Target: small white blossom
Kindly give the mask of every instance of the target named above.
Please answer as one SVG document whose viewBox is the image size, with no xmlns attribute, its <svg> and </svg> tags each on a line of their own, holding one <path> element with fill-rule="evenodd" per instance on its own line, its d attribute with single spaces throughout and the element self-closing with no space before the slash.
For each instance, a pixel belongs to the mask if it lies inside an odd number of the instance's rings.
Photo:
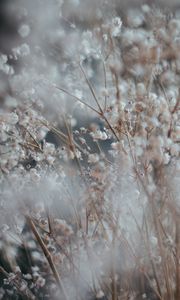
<svg viewBox="0 0 180 300">
<path fill-rule="evenodd" d="M 144 18 L 143 14 L 140 11 L 136 10 L 129 10 L 127 17 L 129 26 L 131 27 L 135 27 L 135 28 L 139 27 L 143 24 Z"/>
<path fill-rule="evenodd" d="M 22 24 L 19 29 L 18 32 L 22 38 L 24 38 L 28 36 L 30 32 L 30 29 L 29 25 L 26 24 Z"/>
<path fill-rule="evenodd" d="M 97 154 L 89 154 L 88 157 L 88 162 L 91 163 L 97 163 L 99 160 L 99 155 Z"/>
<path fill-rule="evenodd" d="M 31 280 L 32 279 L 32 275 L 28 273 L 29 274 L 23 274 L 23 277 L 28 280 Z"/>
<path fill-rule="evenodd" d="M 143 6 L 141 7 L 143 12 L 145 13 L 149 13 L 151 10 L 150 6 L 146 4 L 143 4 L 145 5 L 141 5 Z"/>
<path fill-rule="evenodd" d="M 111 33 L 113 37 L 119 37 L 121 33 L 122 22 L 120 17 L 116 17 L 112 19 L 112 22 Z"/>
<path fill-rule="evenodd" d="M 7 224 L 3 224 L 1 227 L 1 231 L 4 233 L 8 231 L 10 228 Z"/>
<path fill-rule="evenodd" d="M 36 281 L 35 283 L 38 288 L 40 287 L 41 288 L 45 285 L 46 281 L 43 277 L 39 276 Z"/>
<path fill-rule="evenodd" d="M 0 57 L 0 67 L 1 67 L 5 64 L 7 63 L 8 59 L 7 55 L 3 54 L 1 54 Z"/>
<path fill-rule="evenodd" d="M 96 296 L 97 299 L 100 299 L 104 297 L 104 294 L 102 290 L 98 291 L 98 292 Z"/>
<path fill-rule="evenodd" d="M 151 236 L 150 239 L 151 243 L 153 246 L 157 246 L 158 242 L 157 237 L 153 236 Z"/>
<path fill-rule="evenodd" d="M 51 165 L 54 163 L 55 159 L 56 158 L 50 155 L 47 155 L 46 158 L 47 162 Z"/>
<path fill-rule="evenodd" d="M 5 74 L 9 75 L 13 75 L 14 73 L 13 67 L 8 64 L 8 59 L 7 55 L 2 54 L 1 56 L 0 54 L 0 70 L 4 72 Z"/>
<path fill-rule="evenodd" d="M 180 152 L 180 148 L 178 144 L 172 144 L 170 148 L 170 151 L 171 155 L 176 156 L 178 157 Z"/>
<path fill-rule="evenodd" d="M 119 142 L 115 142 L 111 143 L 111 145 L 112 149 L 116 150 L 120 150 L 121 146 Z"/>
<path fill-rule="evenodd" d="M 75 89 L 74 93 L 76 97 L 78 97 L 80 99 L 84 98 L 83 97 L 83 92 L 81 90 Z"/>
<path fill-rule="evenodd" d="M 30 171 L 30 175 L 33 182 L 35 182 L 39 181 L 41 177 L 39 173 L 38 173 L 36 169 L 32 168 Z"/>
<path fill-rule="evenodd" d="M 164 153 L 164 164 L 166 165 L 170 162 L 171 156 L 170 157 L 169 153 Z"/>
<path fill-rule="evenodd" d="M 19 288 L 21 292 L 25 291 L 27 288 L 27 282 L 26 281 L 22 281 L 21 284 L 20 288 Z"/>
<path fill-rule="evenodd" d="M 14 57 L 16 58 L 14 59 L 18 59 L 20 57 L 24 57 L 29 55 L 30 53 L 30 49 L 29 45 L 24 43 L 25 44 L 23 44 L 18 47 L 12 49 Z"/>
<path fill-rule="evenodd" d="M 94 139 L 104 140 L 108 139 L 108 137 L 106 133 L 106 132 L 99 130 L 94 131 L 96 132 L 91 132 L 90 134 L 93 138 Z"/>
<path fill-rule="evenodd" d="M 14 125 L 18 123 L 19 119 L 18 115 L 14 112 L 13 112 L 6 116 L 7 118 L 7 122 L 10 124 Z"/>
</svg>

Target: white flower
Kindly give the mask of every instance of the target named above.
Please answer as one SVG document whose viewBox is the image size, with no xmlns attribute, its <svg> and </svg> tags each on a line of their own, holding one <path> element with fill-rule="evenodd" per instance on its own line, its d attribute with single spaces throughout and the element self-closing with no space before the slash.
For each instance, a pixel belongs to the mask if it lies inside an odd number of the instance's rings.
<svg viewBox="0 0 180 300">
<path fill-rule="evenodd" d="M 116 150 L 120 150 L 121 148 L 121 146 L 119 142 L 115 142 L 111 143 L 111 145 L 112 149 Z"/>
<path fill-rule="evenodd" d="M 90 134 L 93 138 L 94 139 L 104 140 L 108 139 L 108 137 L 106 133 L 106 132 L 98 130 L 94 131 L 96 132 L 91 132 Z"/>
<path fill-rule="evenodd" d="M 139 146 L 137 147 L 136 148 L 136 154 L 137 156 L 141 156 L 143 153 L 143 148 Z"/>
<path fill-rule="evenodd" d="M 8 231 L 10 228 L 7 224 L 3 224 L 1 227 L 1 231 L 4 233 Z"/>
<path fill-rule="evenodd" d="M 26 24 L 22 24 L 19 29 L 18 32 L 22 38 L 24 38 L 28 36 L 30 32 L 30 29 L 29 25 Z"/>
<path fill-rule="evenodd" d="M 0 68 L 5 64 L 7 63 L 8 59 L 7 55 L 3 54 L 0 56 Z"/>
<path fill-rule="evenodd" d="M 31 280 L 32 279 L 32 275 L 28 273 L 29 274 L 24 274 L 23 277 L 28 280 Z"/>
<path fill-rule="evenodd" d="M 75 89 L 74 94 L 74 95 L 80 99 L 84 98 L 83 97 L 83 93 L 82 90 Z"/>
<path fill-rule="evenodd" d="M 45 285 L 46 281 L 43 277 L 39 276 L 36 281 L 36 283 L 35 283 L 38 288 L 41 287 L 41 288 Z"/>
<path fill-rule="evenodd" d="M 111 33 L 113 37 L 117 37 L 120 36 L 121 32 L 122 22 L 120 17 L 116 17 L 112 19 L 112 22 Z"/>
<path fill-rule="evenodd" d="M 0 56 L 0 70 L 4 72 L 4 73 L 9 75 L 13 75 L 14 73 L 13 67 L 7 64 L 8 60 L 8 59 L 7 55 L 4 55 L 4 54 Z"/>
<path fill-rule="evenodd" d="M 104 297 L 104 294 L 102 290 L 98 291 L 98 292 L 96 296 L 97 299 L 100 299 Z"/>
<path fill-rule="evenodd" d="M 40 141 L 44 139 L 48 131 L 49 130 L 45 127 L 44 127 L 40 129 L 37 134 L 37 139 Z"/>
<path fill-rule="evenodd" d="M 169 153 L 164 153 L 164 164 L 166 165 L 170 162 L 171 156 L 170 157 Z"/>
<path fill-rule="evenodd" d="M 25 291 L 27 287 L 27 282 L 26 281 L 22 281 L 20 286 L 19 289 L 21 291 Z"/>
<path fill-rule="evenodd" d="M 99 155 L 97 154 L 89 154 L 88 157 L 88 162 L 91 163 L 97 163 L 99 160 Z"/>
<path fill-rule="evenodd" d="M 30 171 L 30 175 L 33 182 L 35 182 L 39 181 L 41 177 L 39 173 L 38 173 L 36 169 L 32 168 Z"/>
<path fill-rule="evenodd" d="M 108 35 L 107 34 L 103 34 L 103 39 L 106 43 L 108 40 Z"/>
<path fill-rule="evenodd" d="M 13 112 L 7 115 L 7 122 L 12 125 L 14 125 L 18 123 L 19 119 L 18 115 L 14 112 Z"/>
<path fill-rule="evenodd" d="M 13 54 L 16 60 L 17 59 L 20 57 L 24 57 L 30 54 L 30 48 L 28 44 L 23 44 L 18 47 L 12 49 Z"/>
<path fill-rule="evenodd" d="M 141 5 L 143 6 L 141 7 L 143 12 L 145 13 L 149 13 L 151 10 L 150 6 L 146 4 L 143 4 L 145 5 Z"/>
<path fill-rule="evenodd" d="M 137 86 L 137 95 L 140 96 L 144 96 L 146 93 L 146 88 L 144 84 L 145 83 L 138 83 Z"/>
<path fill-rule="evenodd" d="M 180 148 L 178 144 L 172 144 L 170 148 L 170 151 L 171 155 L 179 157 L 177 156 L 179 156 Z"/>
<path fill-rule="evenodd" d="M 107 88 L 103 88 L 101 92 L 102 96 L 105 97 L 109 97 L 109 92 Z"/>
<path fill-rule="evenodd" d="M 158 242 L 157 237 L 153 236 L 151 236 L 150 239 L 151 243 L 153 246 L 157 246 Z"/>
<path fill-rule="evenodd" d="M 142 13 L 140 11 L 136 10 L 132 9 L 134 10 L 129 10 L 127 17 L 129 26 L 131 27 L 135 27 L 136 28 L 142 25 L 143 21 L 144 21 L 144 17 Z"/>
</svg>

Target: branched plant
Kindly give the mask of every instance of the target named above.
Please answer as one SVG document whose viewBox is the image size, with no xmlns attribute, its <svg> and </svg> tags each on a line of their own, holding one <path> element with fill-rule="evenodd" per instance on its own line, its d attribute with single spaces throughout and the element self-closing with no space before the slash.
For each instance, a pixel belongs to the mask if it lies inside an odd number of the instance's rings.
<svg viewBox="0 0 180 300">
<path fill-rule="evenodd" d="M 50 5 L 46 0 L 44 5 L 46 20 L 40 1 L 35 12 L 34 6 L 25 1 L 24 10 L 15 3 L 17 19 L 21 20 L 17 27 L 19 38 L 8 54 L 4 53 L 0 54 L 0 66 L 2 86 L 2 101 L 0 105 L 0 175 L 1 195 L 0 206 L 1 210 L 0 227 L 0 299 L 94 300 L 138 300 L 142 299 L 157 300 L 180 300 L 180 254 L 179 191 L 179 144 L 180 138 L 179 109 L 180 97 L 179 78 L 180 24 L 178 12 L 173 8 L 165 9 L 145 4 L 141 6 L 125 8 L 119 4 L 113 6 L 104 1 L 98 4 L 87 1 L 53 1 Z M 9 85 L 4 85 L 4 75 Z"/>
</svg>

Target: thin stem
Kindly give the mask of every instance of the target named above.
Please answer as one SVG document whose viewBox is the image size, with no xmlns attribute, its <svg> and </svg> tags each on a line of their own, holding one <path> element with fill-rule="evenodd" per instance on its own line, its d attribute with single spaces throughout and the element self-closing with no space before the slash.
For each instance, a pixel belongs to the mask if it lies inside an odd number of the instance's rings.
<svg viewBox="0 0 180 300">
<path fill-rule="evenodd" d="M 42 249 L 43 252 L 47 260 L 52 271 L 56 281 L 60 289 L 63 294 L 65 300 L 68 300 L 68 298 L 66 294 L 65 289 L 62 282 L 55 265 L 54 263 L 51 255 L 43 241 L 38 232 L 32 219 L 28 216 L 26 216 L 28 222 L 33 233 Z"/>
<path fill-rule="evenodd" d="M 54 85 L 55 88 L 61 91 L 74 98 L 79 102 L 84 105 L 86 106 L 98 114 L 100 114 L 97 110 L 90 105 L 88 104 L 78 97 L 72 94 L 66 90 L 58 86 Z"/>
<path fill-rule="evenodd" d="M 13 283 L 16 288 L 18 292 L 23 298 L 24 299 L 31 300 L 35 300 L 37 299 L 33 293 L 31 292 L 27 286 L 26 287 L 25 289 L 22 289 L 22 284 L 26 284 L 23 279 L 16 277 L 16 276 L 11 279 L 11 274 L 6 271 L 1 265 L 0 268 L 0 273 L 1 273 L 7 278 L 10 280 L 11 284 Z"/>
<path fill-rule="evenodd" d="M 82 66 L 81 65 L 80 63 L 79 65 L 81 70 L 84 76 L 88 86 L 90 90 L 97 105 L 99 109 L 99 112 L 102 113 L 103 113 L 103 111 L 96 96 L 95 92 L 92 85 L 87 77 L 87 76 Z"/>
</svg>

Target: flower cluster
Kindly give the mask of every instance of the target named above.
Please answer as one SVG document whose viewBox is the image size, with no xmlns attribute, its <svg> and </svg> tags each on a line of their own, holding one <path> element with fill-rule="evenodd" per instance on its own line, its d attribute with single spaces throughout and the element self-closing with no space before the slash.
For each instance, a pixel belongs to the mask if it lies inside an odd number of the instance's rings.
<svg viewBox="0 0 180 300">
<path fill-rule="evenodd" d="M 180 30 L 179 11 L 172 8 L 168 10 L 146 4 L 136 7 L 122 8 L 117 4 L 113 6 L 105 1 L 96 1 L 53 1 L 38 2 L 37 9 L 26 0 L 23 7 L 16 6 L 18 38 L 7 54 L 2 52 L 0 56 L 0 206 L 1 211 L 0 226 L 0 299 L 50 299 L 57 300 L 86 299 L 90 300 L 147 299 L 180 299 L 179 243 L 180 236 L 178 188 L 180 181 L 179 171 L 180 137 L 180 93 L 179 82 L 180 60 Z"/>
</svg>

